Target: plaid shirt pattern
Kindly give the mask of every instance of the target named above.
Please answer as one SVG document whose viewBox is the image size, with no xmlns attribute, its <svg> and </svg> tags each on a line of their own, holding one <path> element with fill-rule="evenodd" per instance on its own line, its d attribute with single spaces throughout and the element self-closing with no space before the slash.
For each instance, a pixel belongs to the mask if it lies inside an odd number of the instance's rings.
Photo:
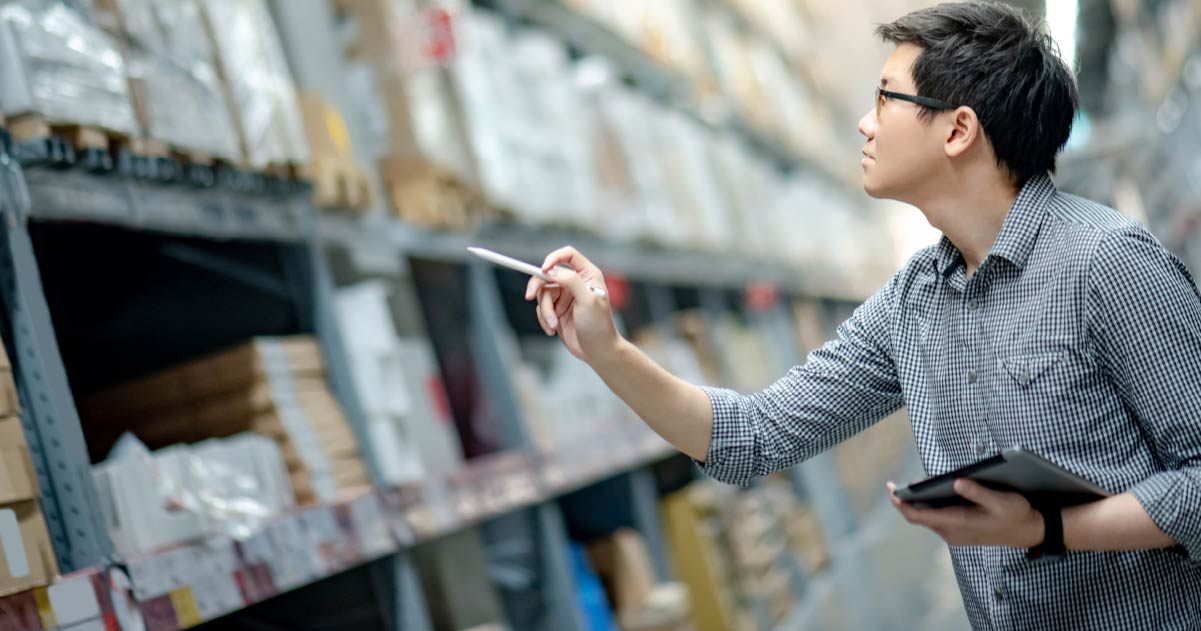
<svg viewBox="0 0 1201 631">
<path fill-rule="evenodd" d="M 727 389 L 706 388 L 715 416 L 710 450 L 702 469 L 710 476 L 735 485 L 786 467 L 826 450 L 906 405 L 926 474 L 942 474 L 1016 446 L 1031 449 L 1113 493 L 1132 492 L 1156 524 L 1187 551 L 1076 552 L 1048 562 L 1027 562 L 1024 550 L 1004 547 L 951 547 L 951 556 L 969 619 L 976 629 L 1201 629 L 1201 297 L 1188 270 L 1142 226 L 1101 205 L 1057 191 L 1048 176 L 1038 176 L 1023 186 L 989 255 L 969 280 L 960 253 L 946 238 L 917 254 L 839 328 L 836 337 L 766 390 L 746 396 Z"/>
</svg>

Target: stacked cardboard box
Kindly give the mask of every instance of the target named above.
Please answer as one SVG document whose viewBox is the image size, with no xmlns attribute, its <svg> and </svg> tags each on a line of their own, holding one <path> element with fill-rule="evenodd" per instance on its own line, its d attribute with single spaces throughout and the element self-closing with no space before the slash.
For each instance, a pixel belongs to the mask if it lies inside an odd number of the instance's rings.
<svg viewBox="0 0 1201 631">
<path fill-rule="evenodd" d="M 424 226 L 465 228 L 474 220 L 473 213 L 479 208 L 478 173 L 464 116 L 460 95 L 445 67 L 457 49 L 448 12 L 414 0 L 344 0 L 338 4 L 345 10 L 354 37 L 347 52 L 347 66 L 355 96 L 368 111 L 367 120 L 372 121 L 372 135 L 385 140 L 369 153 L 379 158 L 380 172 L 391 209 L 405 220 Z"/>
<path fill-rule="evenodd" d="M 622 631 L 692 631 L 690 598 L 686 587 L 679 583 L 659 583 L 654 573 L 649 555 L 641 536 L 634 530 L 623 528 L 589 545 L 587 551 L 590 565 L 603 584 Z"/>
<path fill-rule="evenodd" d="M 300 102 L 306 132 L 312 154 L 309 169 L 314 188 L 314 203 L 321 208 L 343 210 L 365 210 L 371 203 L 370 181 L 364 167 L 355 159 L 350 139 L 342 114 L 334 106 L 315 93 L 301 93 Z"/>
<path fill-rule="evenodd" d="M 27 444 L 18 414 L 19 408 L 11 366 L 4 351 L 0 347 L 0 597 L 46 584 L 58 575 L 54 553 L 39 504 L 39 489 Z"/>
<path fill-rule="evenodd" d="M 291 338 L 261 338 L 227 351 L 184 364 L 85 398 L 80 407 L 90 440 L 102 441 L 124 431 L 132 431 L 152 448 L 181 442 L 189 443 L 251 431 L 273 437 L 283 452 L 299 503 L 333 500 L 341 491 L 367 486 L 370 482 L 359 454 L 357 442 L 340 407 L 323 379 L 323 360 L 315 338 L 300 336 Z"/>
<path fill-rule="evenodd" d="M 800 559 L 791 552 L 787 517 L 796 508 L 790 491 L 786 486 L 769 481 L 745 491 L 723 488 L 725 498 L 720 504 L 738 585 L 743 601 L 756 617 L 758 626 L 772 628 L 779 625 L 793 607 L 795 594 L 801 593 L 800 582 L 803 578 Z"/>
<path fill-rule="evenodd" d="M 733 565 L 722 541 L 722 525 L 716 515 L 716 507 L 711 491 L 712 484 L 700 483 L 691 485 L 662 499 L 660 509 L 677 576 L 686 585 L 691 596 L 692 621 L 697 631 L 739 631 L 754 628 L 753 621 L 746 610 L 740 605 L 734 583 Z"/>
</svg>

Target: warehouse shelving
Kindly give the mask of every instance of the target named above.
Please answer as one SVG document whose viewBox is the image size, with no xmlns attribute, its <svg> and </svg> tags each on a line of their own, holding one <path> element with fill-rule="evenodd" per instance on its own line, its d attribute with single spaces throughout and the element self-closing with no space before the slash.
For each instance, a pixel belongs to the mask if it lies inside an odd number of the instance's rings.
<svg viewBox="0 0 1201 631">
<path fill-rule="evenodd" d="M 142 182 L 116 175 L 34 167 L 24 170 L 2 152 L 0 272 L 5 309 L 5 332 L 23 403 L 22 419 L 34 457 L 47 520 L 65 577 L 46 590 L 0 600 L 0 610 L 40 616 L 47 628 L 141 613 L 152 630 L 180 628 L 203 622 L 368 563 L 381 591 L 396 597 L 380 604 L 390 628 L 427 629 L 432 625 L 412 557 L 413 549 L 455 532 L 519 515 L 542 551 L 539 572 L 548 591 L 547 628 L 581 629 L 564 543 L 567 537 L 557 499 L 603 480 L 628 479 L 634 524 L 643 533 L 659 580 L 670 579 L 671 566 L 658 522 L 655 480 L 647 466 L 670 457 L 675 451 L 647 429 L 621 430 L 547 453 L 533 449 L 505 374 L 512 357 L 513 327 L 507 320 L 495 269 L 468 258 L 464 247 L 478 243 L 534 261 L 565 242 L 575 244 L 604 267 L 645 286 L 650 321 L 664 327 L 677 308 L 670 287 L 698 288 L 713 314 L 728 308 L 728 294 L 751 283 L 766 283 L 789 295 L 821 296 L 838 302 L 860 300 L 871 291 L 870 282 L 833 273 L 805 271 L 762 260 L 608 242 L 594 236 L 493 225 L 467 235 L 423 231 L 386 218 L 316 217 L 303 191 L 256 194 Z M 333 247 L 349 248 L 387 268 L 422 258 L 465 267 L 474 336 L 491 342 L 478 349 L 481 378 L 502 405 L 503 450 L 496 454 L 474 459 L 458 470 L 394 488 L 381 484 L 365 495 L 284 515 L 262 534 L 246 542 L 222 540 L 118 559 L 101 521 L 96 493 L 91 489 L 90 462 L 52 312 L 31 226 L 116 230 L 157 238 L 223 245 L 231 242 L 278 252 L 283 268 L 269 274 L 198 246 L 174 248 L 171 256 L 287 301 L 296 310 L 297 326 L 320 337 L 332 386 L 362 442 L 365 416 L 352 388 L 344 348 L 332 307 L 335 288 L 326 256 Z M 682 100 L 679 79 L 609 32 L 600 32 L 558 2 L 516 3 L 523 15 L 585 50 L 610 56 L 640 85 L 701 118 L 698 107 Z M 796 471 L 794 477 L 816 507 L 830 536 L 852 536 L 856 526 L 844 509 L 829 459 L 818 458 Z M 787 310 L 781 305 L 755 317 L 755 326 L 784 353 L 775 359 L 783 369 L 798 361 Z M 800 160 L 746 123 L 734 117 L 725 123 L 785 168 L 796 168 Z M 56 592 L 90 590 L 97 594 L 95 605 L 73 613 L 55 604 Z M 309 30 L 304 9 L 289 7 L 287 20 L 301 33 L 331 33 L 332 29 Z M 279 536 L 293 547 L 275 556 L 267 542 Z M 378 481 L 378 466 L 363 454 Z M 323 56 L 310 37 L 311 55 Z M 311 71 L 329 78 L 339 73 Z M 267 561 L 284 564 L 273 571 Z"/>
<path fill-rule="evenodd" d="M 200 188 L 160 185 L 82 172 L 32 168 L 25 171 L 25 185 L 29 198 L 28 210 L 32 219 L 43 221 L 88 222 L 191 236 L 228 239 L 258 239 L 301 242 L 307 240 L 313 231 L 312 216 L 307 207 L 307 196 L 302 190 L 288 195 L 242 194 L 216 188 Z"/>
<path fill-rule="evenodd" d="M 87 487 L 89 462 L 38 274 L 38 265 L 28 229 L 29 223 L 106 224 L 152 232 L 234 239 L 261 239 L 268 233 L 287 243 L 300 237 L 301 242 L 292 246 L 301 265 L 312 266 L 303 295 L 331 360 L 331 378 L 352 419 L 356 414 L 347 389 L 338 386 L 340 365 L 336 328 L 326 312 L 330 287 L 316 231 L 325 236 L 327 225 L 349 232 L 339 239 L 367 238 L 370 231 L 327 217 L 307 239 L 289 231 L 259 232 L 253 227 L 206 232 L 185 215 L 162 214 L 158 221 L 105 212 L 102 203 L 116 209 L 131 187 L 111 176 L 84 175 L 69 171 L 24 171 L 6 158 L 5 227 L 6 298 L 30 444 L 37 454 L 44 502 L 64 570 L 77 572 L 65 581 L 96 580 L 117 560 L 131 576 L 135 601 L 145 616 L 174 616 L 176 627 L 211 618 L 277 593 L 290 583 L 281 579 L 263 583 L 262 570 L 245 566 L 244 547 L 227 542 L 230 552 L 204 552 L 236 560 L 229 585 L 205 575 L 160 594 L 139 593 L 150 568 L 199 551 L 172 550 L 136 559 L 117 559 L 97 518 L 96 499 Z M 301 585 L 382 556 L 396 559 L 395 578 L 418 590 L 404 548 L 515 511 L 533 507 L 539 520 L 553 529 L 558 517 L 551 500 L 596 481 L 634 470 L 639 520 L 651 534 L 655 529 L 653 484 L 640 469 L 673 453 L 669 446 L 647 429 L 603 436 L 578 447 L 545 454 L 529 451 L 525 436 L 510 437 L 511 447 L 497 456 L 472 462 L 460 472 L 411 486 L 387 489 L 345 503 L 313 509 L 284 518 L 303 522 L 355 524 L 337 516 L 362 511 L 376 516 L 375 523 L 357 524 L 338 535 L 350 542 L 303 577 Z M 724 285 L 727 291 L 740 284 L 736 269 L 727 270 L 716 284 L 713 276 L 666 265 L 672 254 L 664 252 L 621 268 L 635 279 L 669 284 Z M 395 223 L 390 231 L 403 237 L 388 240 L 396 254 L 447 258 L 462 263 L 464 237 L 441 237 L 452 244 L 434 245 Z M 491 334 L 504 326 L 493 269 L 472 262 L 475 309 L 487 314 L 479 320 Z M 652 534 L 650 547 L 659 574 L 668 573 L 662 545 Z M 317 226 L 303 199 L 296 198 L 297 226 Z M 617 246 L 601 251 L 601 259 L 618 263 L 635 252 Z M 528 256 L 543 243 L 526 237 L 521 248 L 513 239 L 514 251 Z M 674 309 L 661 292 L 653 310 L 661 320 Z M 66 190 L 85 190 L 87 195 L 53 195 L 60 178 Z M 273 213 L 280 203 L 265 199 L 254 211 Z M 569 612 L 560 612 L 558 621 L 568 627 L 576 626 Z M 409 607 L 421 600 L 419 594 L 405 597 Z M 503 358 L 497 355 L 493 370 L 503 369 Z M 40 209 L 37 203 L 58 204 L 58 208 Z M 214 572 L 229 565 L 213 561 Z M 329 513 L 321 518 L 308 514 L 314 511 Z M 178 195 L 185 205 L 191 193 Z M 745 268 L 762 272 L 761 264 Z M 242 591 L 230 590 L 238 581 Z"/>
<path fill-rule="evenodd" d="M 604 57 L 612 63 L 641 90 L 669 104 L 708 126 L 733 131 L 755 150 L 772 159 L 779 168 L 786 170 L 805 169 L 840 185 L 845 184 L 844 178 L 826 164 L 805 158 L 784 145 L 770 134 L 758 128 L 739 114 L 728 104 L 699 102 L 686 78 L 655 60 L 609 28 L 567 6 L 560 0 L 496 0 L 495 4 L 504 13 L 515 18 L 526 20 L 561 39 L 586 54 Z M 741 26 L 750 28 L 744 17 L 731 8 L 728 13 L 737 17 Z"/>
<path fill-rule="evenodd" d="M 470 233 L 450 233 L 419 229 L 391 219 L 379 217 L 324 216 L 320 218 L 318 231 L 324 241 L 331 243 L 370 243 L 377 247 L 395 247 L 410 256 L 450 262 L 463 262 L 469 257 L 467 246 L 479 245 L 538 264 L 548 253 L 565 245 L 573 245 L 604 269 L 632 278 L 671 285 L 737 288 L 752 282 L 768 283 L 783 292 L 799 295 L 819 296 L 842 301 L 862 301 L 878 287 L 877 280 L 830 269 L 801 269 L 780 263 L 744 255 L 683 250 L 629 243 L 618 243 L 579 233 L 534 230 L 500 224 L 486 225 Z"/>
</svg>

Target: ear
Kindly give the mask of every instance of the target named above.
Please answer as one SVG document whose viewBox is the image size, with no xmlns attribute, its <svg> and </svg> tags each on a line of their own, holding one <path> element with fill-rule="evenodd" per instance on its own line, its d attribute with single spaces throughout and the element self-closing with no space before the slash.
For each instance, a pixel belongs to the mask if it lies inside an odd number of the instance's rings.
<svg viewBox="0 0 1201 631">
<path fill-rule="evenodd" d="M 948 157 L 958 157 L 964 154 L 976 144 L 982 133 L 978 117 L 972 108 L 965 106 L 957 107 L 951 114 L 946 129 L 944 143 L 944 150 Z"/>
</svg>

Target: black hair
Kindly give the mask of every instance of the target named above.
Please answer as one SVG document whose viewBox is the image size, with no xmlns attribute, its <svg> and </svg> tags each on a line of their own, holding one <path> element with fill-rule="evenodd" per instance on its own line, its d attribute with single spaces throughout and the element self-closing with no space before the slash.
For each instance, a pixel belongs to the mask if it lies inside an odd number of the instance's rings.
<svg viewBox="0 0 1201 631">
<path fill-rule="evenodd" d="M 918 94 L 973 108 L 1001 166 L 1007 170 L 1019 186 L 1035 175 L 1055 171 L 1056 157 L 1069 138 L 1079 100 L 1073 73 L 1062 60 L 1042 20 L 1035 20 L 1015 7 L 985 2 L 959 2 L 942 4 L 910 13 L 889 24 L 879 25 L 876 32 L 884 41 L 895 44 L 910 43 L 923 49 L 911 70 Z M 928 121 L 938 110 L 922 107 L 921 116 Z"/>
</svg>

